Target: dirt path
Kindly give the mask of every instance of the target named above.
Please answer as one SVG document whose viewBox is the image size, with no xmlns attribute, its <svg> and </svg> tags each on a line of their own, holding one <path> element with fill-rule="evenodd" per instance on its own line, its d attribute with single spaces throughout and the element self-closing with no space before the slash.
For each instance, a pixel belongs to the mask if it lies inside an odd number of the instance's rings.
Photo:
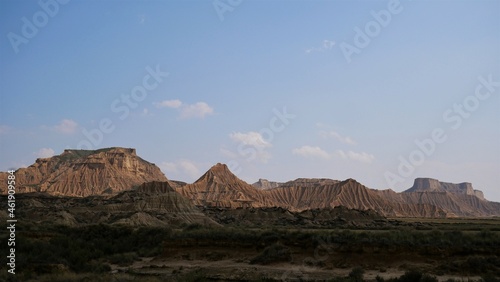
<svg viewBox="0 0 500 282">
<path fill-rule="evenodd" d="M 124 272 L 133 271 L 134 273 L 146 275 L 160 275 L 163 277 L 180 277 L 196 271 L 200 271 L 207 278 L 224 281 L 224 280 L 239 281 L 252 280 L 266 278 L 271 278 L 283 281 L 326 281 L 335 277 L 346 277 L 351 271 L 351 269 L 327 269 L 289 263 L 283 263 L 268 265 L 252 265 L 245 262 L 239 262 L 232 260 L 209 261 L 205 260 L 185 260 L 158 258 L 144 258 L 127 267 L 112 266 L 113 272 Z M 366 270 L 363 278 L 368 281 L 375 281 L 376 277 L 379 276 L 385 279 L 399 277 L 404 274 L 404 271 L 396 268 L 390 268 L 381 270 Z M 464 279 L 479 280 L 481 277 L 461 277 L 445 275 L 446 276 L 438 276 L 439 281 L 445 281 L 451 278 L 460 280 Z"/>
</svg>

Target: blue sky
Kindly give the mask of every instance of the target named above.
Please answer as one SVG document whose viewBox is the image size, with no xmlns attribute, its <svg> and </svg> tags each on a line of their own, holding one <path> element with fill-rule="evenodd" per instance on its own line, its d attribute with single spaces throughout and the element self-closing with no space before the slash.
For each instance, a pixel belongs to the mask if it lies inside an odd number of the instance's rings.
<svg viewBox="0 0 500 282">
<path fill-rule="evenodd" d="M 354 178 L 371 188 L 402 190 L 409 188 L 416 177 L 431 177 L 447 182 L 472 182 L 475 188 L 484 191 L 488 199 L 500 201 L 500 2 L 495 1 L 118 1 L 1 1 L 0 82 L 2 87 L 0 105 L 0 171 L 30 165 L 36 158 L 59 154 L 66 148 L 134 147 L 141 157 L 158 165 L 169 178 L 192 182 L 216 162 L 227 163 L 239 177 L 251 184 L 259 178 L 282 181 L 303 177 Z"/>
</svg>

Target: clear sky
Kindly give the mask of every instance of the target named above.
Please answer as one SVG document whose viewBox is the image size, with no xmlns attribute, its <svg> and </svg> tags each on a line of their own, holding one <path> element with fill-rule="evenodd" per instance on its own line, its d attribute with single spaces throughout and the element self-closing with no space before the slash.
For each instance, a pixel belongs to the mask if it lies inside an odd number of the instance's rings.
<svg viewBox="0 0 500 282">
<path fill-rule="evenodd" d="M 141 157 L 158 165 L 168 178 L 192 182 L 217 162 L 227 163 L 240 178 L 252 184 L 260 178 L 285 182 L 300 177 L 353 178 L 372 188 L 401 191 L 411 187 L 415 177 L 429 177 L 452 183 L 470 182 L 490 199 L 500 201 L 500 1 L 250 1 L 246 0 L 188 1 L 13 1 L 1 0 L 0 5 L 0 171 L 30 165 L 38 158 L 62 153 L 65 148 L 133 147 Z"/>
</svg>

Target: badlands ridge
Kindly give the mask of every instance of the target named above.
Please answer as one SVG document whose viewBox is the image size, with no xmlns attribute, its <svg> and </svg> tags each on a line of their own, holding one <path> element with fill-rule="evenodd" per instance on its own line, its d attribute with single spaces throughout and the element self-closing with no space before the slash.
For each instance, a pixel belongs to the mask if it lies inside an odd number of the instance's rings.
<svg viewBox="0 0 500 282">
<path fill-rule="evenodd" d="M 65 150 L 62 154 L 48 158 L 38 159 L 29 167 L 16 170 L 16 193 L 28 193 L 26 205 L 37 206 L 44 205 L 38 199 L 51 199 L 43 203 L 53 203 L 39 209 L 40 217 L 49 205 L 62 205 L 59 217 L 67 223 L 75 219 L 65 215 L 63 206 L 68 204 L 64 198 L 70 197 L 73 205 L 83 204 L 86 197 L 92 197 L 95 210 L 103 210 L 102 216 L 106 215 L 105 211 L 128 213 L 134 211 L 132 215 L 125 217 L 127 221 L 151 222 L 157 219 L 166 223 L 181 219 L 172 217 L 173 210 L 182 215 L 184 221 L 194 223 L 217 224 L 201 213 L 197 207 L 230 209 L 263 208 L 278 208 L 294 212 L 318 209 L 328 209 L 342 206 L 350 209 L 374 211 L 386 217 L 481 217 L 500 216 L 500 203 L 487 201 L 482 192 L 474 189 L 470 183 L 451 184 L 428 178 L 417 178 L 412 188 L 400 193 L 390 190 L 381 190 L 371 189 L 352 179 L 341 181 L 329 179 L 311 179 L 301 178 L 283 183 L 274 182 L 262 179 L 251 185 L 239 179 L 223 164 L 216 164 L 192 184 L 169 180 L 155 164 L 148 162 L 137 156 L 135 149 L 114 147 L 97 150 Z M 6 183 L 8 174 L 0 171 L 0 183 Z M 0 193 L 5 194 L 6 188 L 2 185 Z M 150 210 L 155 210 L 155 216 L 151 215 Z M 96 220 L 88 217 L 89 221 Z"/>
</svg>

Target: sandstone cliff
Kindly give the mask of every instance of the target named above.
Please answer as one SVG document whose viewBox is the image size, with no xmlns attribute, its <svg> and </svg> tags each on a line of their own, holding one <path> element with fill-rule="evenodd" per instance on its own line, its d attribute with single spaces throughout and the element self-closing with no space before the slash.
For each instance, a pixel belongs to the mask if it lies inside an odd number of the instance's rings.
<svg viewBox="0 0 500 282">
<path fill-rule="evenodd" d="M 135 149 L 121 148 L 107 148 L 98 150 L 65 150 L 62 154 L 49 158 L 40 158 L 31 166 L 19 169 L 15 172 L 17 193 L 30 192 L 44 192 L 54 195 L 75 196 L 79 197 L 102 194 L 110 194 L 130 189 L 134 186 L 150 181 L 169 181 L 157 166 L 142 159 L 136 155 Z M 7 173 L 1 173 L 0 180 L 4 183 Z"/>
<path fill-rule="evenodd" d="M 451 183 L 441 182 L 435 179 L 427 178 L 416 178 L 413 186 L 404 192 L 448 192 L 456 194 L 472 195 L 476 195 L 471 183 L 466 183 L 468 182 L 456 184 Z"/>
</svg>

